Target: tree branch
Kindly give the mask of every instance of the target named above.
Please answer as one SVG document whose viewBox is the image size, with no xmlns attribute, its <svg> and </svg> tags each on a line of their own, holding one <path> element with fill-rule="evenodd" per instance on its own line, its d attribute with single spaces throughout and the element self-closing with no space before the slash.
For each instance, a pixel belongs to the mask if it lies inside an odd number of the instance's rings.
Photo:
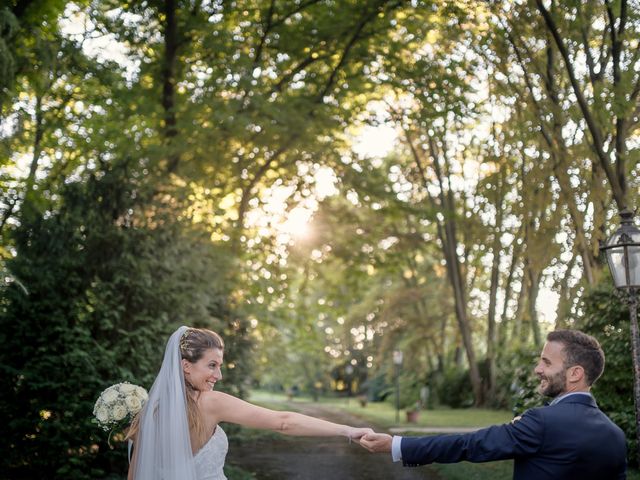
<svg viewBox="0 0 640 480">
<path fill-rule="evenodd" d="M 339 61 L 332 71 L 324 87 L 318 96 L 318 100 L 321 101 L 324 97 L 328 95 L 329 91 L 333 88 L 337 74 L 346 62 L 347 59 L 351 50 L 356 44 L 361 37 L 361 35 L 366 25 L 375 19 L 385 3 L 387 3 L 386 0 L 381 0 L 375 8 L 363 15 L 356 26 L 353 34 L 345 46 Z M 396 2 L 391 8 L 395 8 L 402 2 Z"/>
<path fill-rule="evenodd" d="M 541 0 L 536 0 L 537 7 L 542 15 L 546 25 L 552 35 L 564 61 L 569 78 L 585 121 L 587 124 L 593 140 L 594 149 L 602 167 L 606 173 L 612 189 L 613 196 L 619 209 L 623 209 L 627 207 L 626 193 L 618 177 L 612 168 L 603 146 L 603 137 L 602 133 L 590 111 L 588 105 L 581 88 L 577 80 L 573 66 L 566 47 L 561 37 L 555 22 Z"/>
</svg>

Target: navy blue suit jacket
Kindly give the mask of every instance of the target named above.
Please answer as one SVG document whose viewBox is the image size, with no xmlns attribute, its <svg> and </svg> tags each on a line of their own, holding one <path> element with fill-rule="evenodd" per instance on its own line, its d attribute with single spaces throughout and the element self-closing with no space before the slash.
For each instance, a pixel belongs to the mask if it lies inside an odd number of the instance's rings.
<svg viewBox="0 0 640 480">
<path fill-rule="evenodd" d="M 514 459 L 514 480 L 618 480 L 626 478 L 626 442 L 624 433 L 598 407 L 593 397 L 579 394 L 570 396 L 551 406 L 531 409 L 507 424 L 488 427 L 469 434 L 441 435 L 422 437 L 403 437 L 401 441 L 402 462 L 406 466 L 417 466 L 435 462 L 442 463 L 453 463 L 461 461 L 480 462 L 508 459 Z"/>
</svg>

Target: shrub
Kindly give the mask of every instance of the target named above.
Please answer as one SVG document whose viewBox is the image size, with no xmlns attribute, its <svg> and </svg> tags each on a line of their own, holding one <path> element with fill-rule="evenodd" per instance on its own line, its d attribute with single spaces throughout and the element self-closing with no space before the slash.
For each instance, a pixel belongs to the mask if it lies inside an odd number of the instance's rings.
<svg viewBox="0 0 640 480">
<path fill-rule="evenodd" d="M 628 308 L 624 301 L 616 297 L 610 284 L 605 283 L 592 290 L 585 295 L 583 301 L 584 316 L 577 328 L 596 337 L 600 342 L 605 354 L 605 370 L 602 376 L 595 384 L 592 390 L 600 408 L 619 426 L 624 430 L 627 440 L 630 464 L 637 464 L 636 456 L 637 448 L 633 391 L 633 382 L 632 351 L 630 341 L 630 320 Z"/>
<path fill-rule="evenodd" d="M 530 346 L 506 350 L 500 353 L 497 363 L 497 383 L 495 404 L 501 408 L 510 408 L 515 415 L 521 415 L 525 410 L 542 405 L 544 400 L 537 391 L 539 381 L 533 371 L 540 353 L 536 347 Z"/>
<path fill-rule="evenodd" d="M 437 397 L 440 404 L 448 405 L 453 408 L 464 408 L 471 407 L 474 403 L 473 392 L 469 375 L 469 370 L 451 368 L 446 370 L 437 385 L 436 390 Z"/>
<path fill-rule="evenodd" d="M 94 479 L 125 472 L 127 463 L 125 445 L 112 450 L 107 446 L 106 435 L 91 422 L 93 405 L 100 392 L 110 384 L 127 380 L 148 388 L 159 367 L 168 334 L 181 324 L 204 326 L 218 330 L 226 338 L 228 363 L 243 356 L 248 344 L 244 320 L 236 317 L 227 302 L 229 288 L 223 274 L 228 269 L 224 254 L 212 246 L 207 234 L 161 210 L 162 205 L 142 204 L 140 191 L 135 192 L 126 175 L 113 171 L 84 183 L 69 184 L 63 191 L 57 211 L 38 212 L 36 208 L 29 209 L 14 232 L 16 255 L 6 265 L 27 288 L 28 295 L 14 282 L 4 288 L 0 300 L 0 381 L 4 387 L 0 402 L 0 412 L 5 428 L 0 440 L 0 470 L 9 478 Z M 225 384 L 238 391 L 248 365 L 242 360 L 233 372 L 235 383 L 227 378 Z"/>
</svg>

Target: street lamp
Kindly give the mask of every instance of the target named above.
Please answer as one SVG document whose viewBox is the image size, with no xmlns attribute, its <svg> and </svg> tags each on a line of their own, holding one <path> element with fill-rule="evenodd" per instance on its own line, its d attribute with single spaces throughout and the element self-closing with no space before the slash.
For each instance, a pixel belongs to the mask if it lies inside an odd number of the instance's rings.
<svg viewBox="0 0 640 480">
<path fill-rule="evenodd" d="M 600 248 L 606 255 L 615 286 L 622 294 L 629 306 L 630 314 L 630 323 L 634 377 L 634 391 L 636 426 L 636 437 L 638 441 L 639 449 L 637 453 L 640 462 L 640 340 L 637 316 L 638 295 L 640 291 L 640 230 L 634 225 L 633 214 L 629 209 L 623 209 L 620 213 L 621 225 L 607 241 Z"/>
<path fill-rule="evenodd" d="M 352 392 L 352 375 L 354 371 L 354 367 L 350 364 L 346 364 L 345 371 L 347 383 L 347 403 L 348 405 Z"/>
<path fill-rule="evenodd" d="M 395 365 L 396 381 L 396 423 L 399 423 L 400 397 L 400 385 L 399 387 L 400 370 L 403 360 L 403 355 L 402 351 L 398 350 L 394 350 L 393 355 L 393 364 Z"/>
</svg>

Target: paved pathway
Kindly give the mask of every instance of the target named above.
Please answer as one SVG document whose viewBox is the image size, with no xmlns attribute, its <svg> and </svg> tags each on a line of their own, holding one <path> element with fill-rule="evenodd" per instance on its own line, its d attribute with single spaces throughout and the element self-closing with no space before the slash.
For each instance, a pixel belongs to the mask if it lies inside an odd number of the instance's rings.
<svg viewBox="0 0 640 480">
<path fill-rule="evenodd" d="M 281 436 L 269 437 L 230 445 L 227 461 L 231 464 L 255 472 L 257 480 L 392 480 L 437 480 L 441 477 L 428 467 L 407 468 L 398 463 L 393 463 L 388 454 L 372 454 L 355 443 L 350 444 L 346 439 L 332 438 L 317 438 Z M 360 419 L 345 412 L 337 411 L 315 404 L 294 403 L 296 411 L 332 421 L 355 426 L 369 426 Z M 283 403 L 283 409 L 288 407 Z"/>
</svg>

